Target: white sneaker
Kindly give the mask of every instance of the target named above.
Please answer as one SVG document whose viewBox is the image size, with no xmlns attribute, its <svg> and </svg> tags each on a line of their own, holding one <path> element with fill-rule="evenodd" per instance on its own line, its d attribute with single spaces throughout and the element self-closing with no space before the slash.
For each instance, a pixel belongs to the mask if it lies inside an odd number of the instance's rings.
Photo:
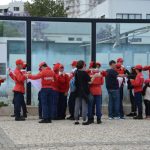
<svg viewBox="0 0 150 150">
<path fill-rule="evenodd" d="M 110 117 L 107 119 L 112 120 L 115 118 Z"/>
<path fill-rule="evenodd" d="M 120 120 L 122 118 L 118 117 L 114 117 L 115 120 Z"/>
</svg>

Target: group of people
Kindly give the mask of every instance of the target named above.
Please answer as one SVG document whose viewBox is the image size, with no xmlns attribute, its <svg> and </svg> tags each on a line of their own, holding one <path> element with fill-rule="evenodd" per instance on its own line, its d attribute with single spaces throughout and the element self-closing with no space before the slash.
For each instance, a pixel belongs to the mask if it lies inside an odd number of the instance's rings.
<svg viewBox="0 0 150 150">
<path fill-rule="evenodd" d="M 101 71 L 101 64 L 98 62 L 90 62 L 88 69 L 84 61 L 73 61 L 71 65 L 73 70 L 69 73 L 65 73 L 64 66 L 60 63 L 53 64 L 53 68 L 50 68 L 46 62 L 39 63 L 39 74 L 33 75 L 29 72 L 26 71 L 26 65 L 23 60 L 20 59 L 16 60 L 16 68 L 13 72 L 10 68 L 9 71 L 9 75 L 15 83 L 14 90 L 13 88 L 14 96 L 13 102 L 14 106 L 14 116 L 16 121 L 24 121 L 27 116 L 27 112 L 26 105 L 24 99 L 25 88 L 24 85 L 26 80 L 40 80 L 41 84 L 41 89 L 38 94 L 39 106 L 39 116 L 40 120 L 39 123 L 50 123 L 54 120 L 62 120 L 64 119 L 75 120 L 74 124 L 76 125 L 80 124 L 79 120 L 81 116 L 83 120 L 82 125 L 88 125 L 94 123 L 94 118 L 96 114 L 97 120 L 97 124 L 101 124 L 102 110 L 102 87 L 105 81 L 108 94 L 109 98 L 108 109 L 108 115 L 109 119 L 124 119 L 123 102 L 123 95 L 124 87 L 125 83 L 127 83 L 130 96 L 131 106 L 131 113 L 126 116 L 134 117 L 134 119 L 143 119 L 143 106 L 142 108 L 143 99 L 142 95 L 144 96 L 145 110 L 146 118 L 150 118 L 150 66 L 141 67 L 143 65 L 137 65 L 131 68 L 131 71 L 128 71 L 123 65 L 123 59 L 118 57 L 117 61 L 113 60 L 109 62 L 110 69 Z M 143 76 L 142 71 L 149 71 L 149 79 L 144 80 Z M 67 106 L 69 111 L 70 116 L 66 118 L 66 114 Z M 23 113 L 21 116 L 21 108 Z"/>
</svg>

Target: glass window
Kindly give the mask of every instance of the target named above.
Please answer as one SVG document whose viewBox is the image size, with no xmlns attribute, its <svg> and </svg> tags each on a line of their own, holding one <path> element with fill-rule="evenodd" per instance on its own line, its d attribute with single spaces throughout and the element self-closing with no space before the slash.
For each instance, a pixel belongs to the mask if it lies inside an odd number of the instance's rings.
<svg viewBox="0 0 150 150">
<path fill-rule="evenodd" d="M 135 15 L 133 14 L 129 14 L 129 19 L 135 19 Z"/>
<path fill-rule="evenodd" d="M 123 18 L 121 19 L 129 19 L 129 15 L 127 14 L 123 14 Z"/>
<path fill-rule="evenodd" d="M 19 11 L 19 7 L 14 7 L 14 11 Z"/>
<path fill-rule="evenodd" d="M 120 57 L 124 59 L 124 64 L 123 64 L 129 71 L 131 67 L 136 65 L 136 64 L 149 65 L 150 63 L 150 29 L 149 24 L 125 23 L 97 23 L 97 29 L 96 27 L 97 33 L 97 42 L 96 57 L 97 61 L 101 62 L 102 66 L 101 70 L 105 70 L 109 68 L 108 62 L 113 59 L 116 60 Z M 105 84 L 103 87 L 103 99 L 106 104 L 108 101 L 108 95 Z M 128 92 L 126 84 L 124 87 L 124 98 L 126 103 L 128 103 Z M 148 73 L 144 72 L 143 73 L 146 79 L 148 77 Z"/>
<path fill-rule="evenodd" d="M 118 19 L 122 19 L 123 18 L 122 14 L 117 14 L 116 17 Z"/>
<path fill-rule="evenodd" d="M 70 71 L 71 73 L 71 65 L 70 65 L 73 60 L 84 60 L 88 66 L 89 63 L 91 59 L 91 29 L 91 24 L 89 23 L 83 23 L 63 22 L 32 22 L 32 73 L 37 73 L 38 71 L 38 66 L 40 62 L 45 61 L 46 61 L 51 68 L 53 68 L 53 64 L 58 62 L 62 63 L 65 67 L 65 72 L 69 73 Z M 37 96 L 39 94 L 34 94 L 38 92 L 36 89 L 32 88 L 32 103 L 37 105 L 38 101 Z"/>
<path fill-rule="evenodd" d="M 150 14 L 147 14 L 146 17 L 148 19 L 150 19 Z"/>
<path fill-rule="evenodd" d="M 142 15 L 140 14 L 135 14 L 135 19 L 142 19 Z"/>
<path fill-rule="evenodd" d="M 4 101 L 7 103 L 12 104 L 13 94 L 12 90 L 14 85 L 14 81 L 11 80 L 6 71 L 8 67 L 14 70 L 16 66 L 15 65 L 15 61 L 20 58 L 26 61 L 26 33 L 26 23 L 23 21 L 0 21 L 0 61 L 0 75 L 1 77 L 5 77 L 8 79 L 3 83 L 1 84 L 0 91 L 0 100 Z"/>
</svg>

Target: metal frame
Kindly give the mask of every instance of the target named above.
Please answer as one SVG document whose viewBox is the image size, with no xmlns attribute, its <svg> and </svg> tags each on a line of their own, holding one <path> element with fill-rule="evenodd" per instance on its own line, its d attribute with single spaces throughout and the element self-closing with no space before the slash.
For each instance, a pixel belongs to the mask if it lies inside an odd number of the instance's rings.
<svg viewBox="0 0 150 150">
<path fill-rule="evenodd" d="M 30 71 L 31 69 L 31 43 L 31 22 L 34 21 L 39 21 L 56 22 L 76 22 L 87 23 L 91 23 L 91 59 L 92 61 L 96 61 L 96 24 L 99 23 L 150 23 L 150 19 L 136 19 L 132 20 L 126 19 L 101 19 L 83 18 L 52 18 L 34 17 L 24 17 L 6 16 L 0 16 L 0 20 L 17 21 L 25 21 L 26 23 L 26 57 L 27 65 L 28 63 L 27 70 Z M 27 93 L 27 97 L 26 102 L 27 100 L 27 105 L 31 105 L 31 85 L 29 82 L 27 85 L 27 90 L 26 88 Z"/>
</svg>

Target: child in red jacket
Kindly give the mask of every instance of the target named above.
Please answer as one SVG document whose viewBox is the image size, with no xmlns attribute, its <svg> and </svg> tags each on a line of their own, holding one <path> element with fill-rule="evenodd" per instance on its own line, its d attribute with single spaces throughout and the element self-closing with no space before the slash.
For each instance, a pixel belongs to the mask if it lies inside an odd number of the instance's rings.
<svg viewBox="0 0 150 150">
<path fill-rule="evenodd" d="M 134 119 L 143 119 L 143 115 L 142 100 L 142 94 L 144 79 L 142 72 L 142 65 L 137 65 L 135 66 L 135 70 L 137 74 L 137 75 L 135 79 L 136 80 L 130 79 L 131 83 L 132 87 L 133 85 L 135 97 L 135 102 L 138 109 L 138 116 L 134 117 Z"/>
<path fill-rule="evenodd" d="M 67 96 L 69 88 L 69 80 L 70 80 L 68 75 L 65 73 L 64 72 L 64 67 L 65 66 L 61 65 L 59 67 L 59 74 L 57 79 L 58 83 L 59 96 L 58 103 L 58 109 L 57 107 L 58 111 L 58 119 L 60 120 L 65 119 L 66 115 L 67 101 Z"/>
<path fill-rule="evenodd" d="M 101 114 L 102 108 L 102 92 L 101 85 L 103 85 L 104 81 L 103 77 L 100 73 L 100 71 L 96 69 L 96 63 L 92 63 L 94 64 L 91 64 L 90 68 L 91 67 L 90 71 L 91 69 L 89 76 L 90 74 L 91 79 L 90 90 L 90 92 L 93 98 L 93 103 L 92 112 L 91 123 L 95 122 L 94 121 L 95 105 L 96 107 L 96 112 L 97 120 L 97 124 L 100 124 L 101 123 L 101 119 L 102 113 Z M 95 74 L 99 74 L 99 76 L 95 77 L 94 76 Z"/>
</svg>

